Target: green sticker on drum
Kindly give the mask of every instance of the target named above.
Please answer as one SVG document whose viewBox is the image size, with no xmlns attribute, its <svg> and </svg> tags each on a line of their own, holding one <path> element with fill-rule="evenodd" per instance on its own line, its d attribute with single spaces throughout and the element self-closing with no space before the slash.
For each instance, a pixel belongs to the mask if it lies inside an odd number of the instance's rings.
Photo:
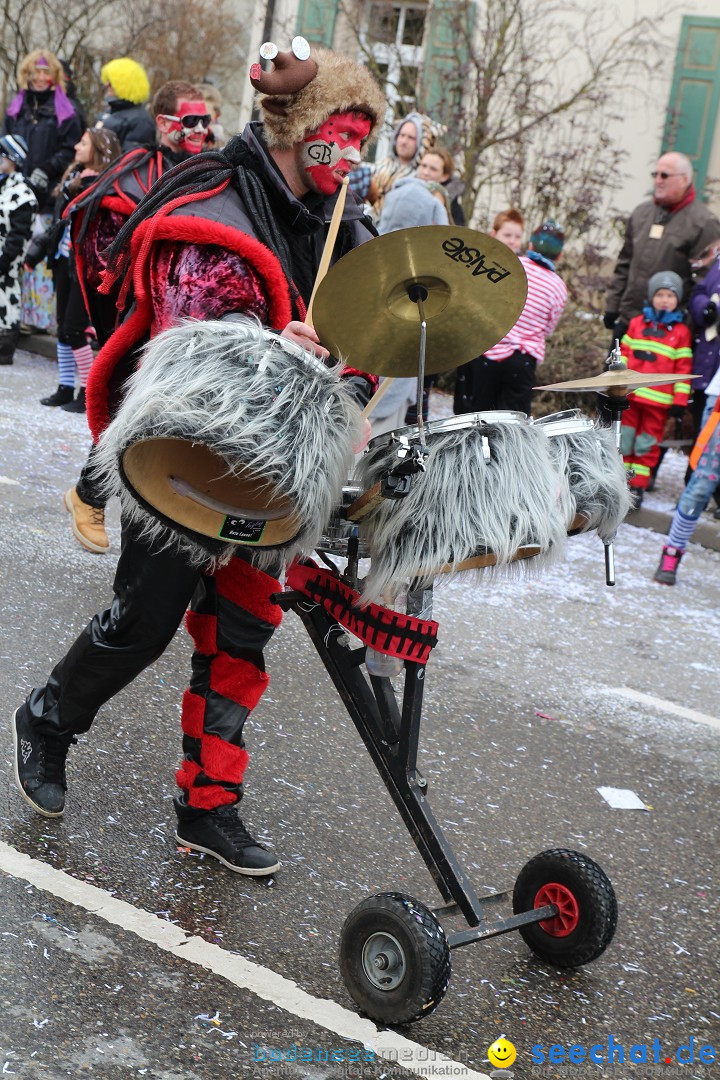
<svg viewBox="0 0 720 1080">
<path fill-rule="evenodd" d="M 252 544 L 259 542 L 265 529 L 267 521 L 240 517 L 226 516 L 223 524 L 218 534 L 219 538 L 232 542 Z"/>
</svg>

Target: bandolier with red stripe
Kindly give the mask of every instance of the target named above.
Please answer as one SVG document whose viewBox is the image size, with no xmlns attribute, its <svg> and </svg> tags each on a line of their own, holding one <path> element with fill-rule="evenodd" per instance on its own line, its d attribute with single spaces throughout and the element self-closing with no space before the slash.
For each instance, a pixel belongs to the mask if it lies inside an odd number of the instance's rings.
<svg viewBox="0 0 720 1080">
<path fill-rule="evenodd" d="M 632 319 L 621 343 L 621 351 L 630 369 L 648 373 L 649 378 L 654 374 L 677 374 L 676 383 L 641 388 L 629 395 L 630 406 L 623 415 L 621 448 L 626 469 L 634 472 L 630 480 L 631 488 L 643 490 L 647 488 L 652 471 L 660 459 L 660 443 L 663 437 L 669 411 L 672 406 L 686 407 L 690 393 L 690 384 L 685 377 L 692 372 L 692 354 L 690 330 L 683 322 L 676 322 L 670 325 L 648 319 L 645 315 L 638 315 Z"/>
</svg>

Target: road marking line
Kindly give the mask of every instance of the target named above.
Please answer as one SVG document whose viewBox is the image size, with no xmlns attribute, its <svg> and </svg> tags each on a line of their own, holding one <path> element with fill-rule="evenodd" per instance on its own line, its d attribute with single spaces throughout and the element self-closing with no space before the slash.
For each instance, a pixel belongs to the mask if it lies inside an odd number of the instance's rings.
<svg viewBox="0 0 720 1080">
<path fill-rule="evenodd" d="M 204 968 L 288 1012 L 345 1039 L 363 1044 L 365 1048 L 373 1050 L 376 1056 L 421 1077 L 443 1075 L 460 1077 L 464 1080 L 491 1080 L 488 1076 L 431 1050 L 392 1031 L 380 1029 L 372 1022 L 330 1000 L 317 998 L 301 989 L 297 984 L 275 972 L 186 932 L 176 925 L 112 896 L 106 891 L 69 875 L 27 855 L 0 841 L 0 870 L 85 910 L 111 924 L 127 931 L 188 962 Z"/>
<path fill-rule="evenodd" d="M 639 692 L 627 687 L 605 688 L 603 692 L 628 699 L 692 721 L 720 729 L 720 718 L 680 706 L 672 702 Z"/>
</svg>

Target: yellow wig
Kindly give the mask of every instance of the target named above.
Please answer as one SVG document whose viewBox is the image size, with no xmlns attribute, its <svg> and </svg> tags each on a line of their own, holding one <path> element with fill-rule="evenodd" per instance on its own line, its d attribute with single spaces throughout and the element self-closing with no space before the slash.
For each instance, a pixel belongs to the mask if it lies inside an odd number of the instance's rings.
<svg viewBox="0 0 720 1080">
<path fill-rule="evenodd" d="M 124 57 L 111 60 L 101 68 L 101 81 L 109 84 L 117 98 L 139 104 L 148 100 L 150 92 L 149 80 L 144 68 L 136 61 L 128 57 Z"/>
</svg>

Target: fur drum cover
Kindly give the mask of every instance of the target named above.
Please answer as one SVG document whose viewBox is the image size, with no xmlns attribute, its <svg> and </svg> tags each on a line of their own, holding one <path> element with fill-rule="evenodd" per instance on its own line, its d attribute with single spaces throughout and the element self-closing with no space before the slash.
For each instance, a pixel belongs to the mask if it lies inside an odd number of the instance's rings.
<svg viewBox="0 0 720 1080">
<path fill-rule="evenodd" d="M 571 525 L 576 514 L 582 515 L 587 520 L 581 531 L 595 530 L 603 541 L 611 540 L 630 509 L 631 501 L 624 465 L 616 446 L 612 429 L 595 425 L 592 429 L 552 436 L 552 417 L 548 417 L 549 447 L 555 466 L 564 482 L 560 488 L 560 498 L 567 527 Z"/>
<path fill-rule="evenodd" d="M 120 496 L 123 514 L 140 527 L 147 540 L 160 547 L 174 547 L 194 564 L 219 566 L 230 560 L 236 545 L 176 529 L 125 486 L 121 464 L 126 448 L 150 437 L 180 438 L 209 447 L 227 461 L 228 473 L 251 469 L 261 483 L 269 483 L 291 503 L 300 521 L 299 531 L 282 552 L 285 559 L 313 551 L 332 510 L 341 502 L 360 428 L 360 410 L 342 386 L 339 368 L 329 369 L 302 348 L 266 330 L 255 320 L 239 318 L 219 321 L 186 321 L 157 335 L 144 349 L 139 367 L 128 382 L 128 393 L 98 444 L 98 467 L 106 492 Z M 256 566 L 277 565 L 277 550 L 257 548 L 253 556 Z"/>
<path fill-rule="evenodd" d="M 377 602 L 386 594 L 397 595 L 413 577 L 427 586 L 447 564 L 454 565 L 486 550 L 495 553 L 499 564 L 508 564 L 519 547 L 537 544 L 545 554 L 561 549 L 566 537 L 566 525 L 557 497 L 558 477 L 552 461 L 546 436 L 530 423 L 481 423 L 445 433 L 428 431 L 426 439 L 429 452 L 425 472 L 414 475 L 410 494 L 398 500 L 386 499 L 365 517 L 360 528 L 371 549 L 371 568 L 365 583 L 362 599 Z M 369 488 L 379 481 L 395 459 L 392 445 L 371 447 L 359 465 L 362 487 Z M 483 439 L 489 440 L 490 461 L 484 460 Z"/>
<path fill-rule="evenodd" d="M 587 517 L 586 529 L 596 528 L 603 538 L 610 538 L 629 509 L 629 497 L 622 462 L 608 429 L 594 428 L 569 435 L 548 436 L 540 423 L 489 422 L 447 432 L 426 432 L 428 456 L 425 472 L 415 475 L 409 495 L 399 500 L 385 499 L 367 515 L 359 527 L 371 550 L 371 568 L 364 584 L 363 601 L 378 601 L 402 592 L 413 579 L 423 586 L 429 585 L 437 575 L 480 553 L 494 552 L 498 566 L 509 566 L 520 547 L 538 547 L 541 565 L 562 554 L 569 527 L 577 512 Z M 361 484 L 366 490 L 378 483 L 395 459 L 392 445 L 371 446 L 359 465 Z M 490 461 L 483 458 L 483 435 L 489 441 Z"/>
</svg>

